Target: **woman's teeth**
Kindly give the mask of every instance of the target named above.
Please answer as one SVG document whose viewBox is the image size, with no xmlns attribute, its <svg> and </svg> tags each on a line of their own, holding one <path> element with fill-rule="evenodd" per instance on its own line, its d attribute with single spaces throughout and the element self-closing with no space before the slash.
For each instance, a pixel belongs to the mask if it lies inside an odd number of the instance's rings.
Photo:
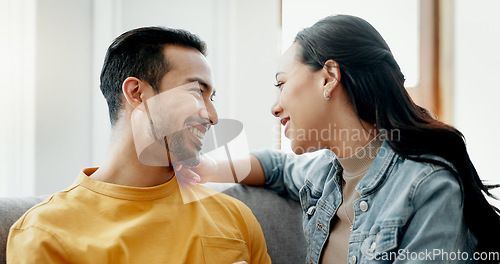
<svg viewBox="0 0 500 264">
<path fill-rule="evenodd" d="M 199 130 L 197 128 L 191 127 L 187 129 L 200 139 L 203 139 L 204 133 L 203 133 Z"/>
</svg>

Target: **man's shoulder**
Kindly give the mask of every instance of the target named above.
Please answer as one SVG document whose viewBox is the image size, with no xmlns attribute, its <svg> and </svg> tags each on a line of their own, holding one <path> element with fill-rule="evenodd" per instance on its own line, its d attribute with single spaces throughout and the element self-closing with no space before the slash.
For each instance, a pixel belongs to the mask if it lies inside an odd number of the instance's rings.
<svg viewBox="0 0 500 264">
<path fill-rule="evenodd" d="M 39 226 L 47 224 L 51 225 L 60 221 L 64 221 L 66 218 L 69 211 L 73 207 L 74 207 L 71 201 L 71 192 L 76 186 L 67 189 L 56 193 L 46 198 L 45 200 L 29 209 L 25 212 L 23 216 L 14 223 L 13 228 L 23 229 L 35 226 Z"/>
</svg>

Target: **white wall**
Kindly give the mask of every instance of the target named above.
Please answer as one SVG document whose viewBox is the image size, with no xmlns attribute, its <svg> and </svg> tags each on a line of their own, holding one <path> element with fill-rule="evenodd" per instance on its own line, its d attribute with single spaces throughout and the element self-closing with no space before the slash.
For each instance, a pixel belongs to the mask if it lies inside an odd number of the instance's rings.
<svg viewBox="0 0 500 264">
<path fill-rule="evenodd" d="M 34 129 L 35 123 L 35 87 L 35 73 L 35 30 L 36 26 L 35 15 L 35 0 L 0 0 L 0 78 L 2 82 L 0 89 L 3 100 L 0 106 L 0 195 L 11 196 L 15 194 L 21 196 L 31 195 L 34 191 L 34 165 L 35 133 Z"/>
<path fill-rule="evenodd" d="M 498 14 L 500 7 L 500 0 L 479 0 L 475 1 L 463 0 L 456 0 L 455 5 L 455 32 L 454 71 L 454 123 L 458 129 L 462 131 L 466 138 L 469 154 L 481 178 L 490 182 L 500 183 L 500 171 L 497 166 L 500 160 L 500 142 L 498 138 L 500 134 L 500 83 L 499 79 L 500 73 L 500 18 Z M 500 190 L 494 192 L 500 196 Z M 494 204 L 500 205 L 499 201 Z"/>
<path fill-rule="evenodd" d="M 36 16 L 35 85 L 35 119 L 35 194 L 47 194 L 66 187 L 73 182 L 81 168 L 89 165 L 91 144 L 90 132 L 91 122 L 90 116 L 91 90 L 95 88 L 91 84 L 91 42 L 92 38 L 91 29 L 91 0 L 44 0 L 37 1 Z"/>
</svg>

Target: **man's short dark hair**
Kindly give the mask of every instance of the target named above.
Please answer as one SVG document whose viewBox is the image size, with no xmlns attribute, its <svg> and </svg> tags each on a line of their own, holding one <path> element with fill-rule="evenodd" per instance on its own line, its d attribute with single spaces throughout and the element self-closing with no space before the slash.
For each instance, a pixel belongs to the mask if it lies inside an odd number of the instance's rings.
<svg viewBox="0 0 500 264">
<path fill-rule="evenodd" d="M 124 33 L 115 39 L 108 49 L 105 59 L 100 78 L 100 88 L 106 100 L 108 105 L 111 124 L 114 125 L 118 118 L 118 113 L 122 106 L 122 83 L 128 77 L 135 77 L 150 84 L 157 93 L 159 90 L 160 82 L 163 76 L 169 71 L 171 66 L 166 59 L 164 55 L 164 47 L 167 45 L 173 45 L 196 49 L 206 56 L 206 44 L 199 38 L 195 35 L 185 30 L 159 27 L 146 27 L 132 30 Z"/>
</svg>

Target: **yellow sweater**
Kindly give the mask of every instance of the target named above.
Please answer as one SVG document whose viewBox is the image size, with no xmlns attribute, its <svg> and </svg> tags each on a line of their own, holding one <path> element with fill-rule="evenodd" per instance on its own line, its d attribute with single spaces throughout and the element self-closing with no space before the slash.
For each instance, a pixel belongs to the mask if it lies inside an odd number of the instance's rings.
<svg viewBox="0 0 500 264">
<path fill-rule="evenodd" d="M 7 263 L 41 264 L 46 263 L 135 263 L 142 264 L 165 263 L 208 263 L 229 264 L 241 261 L 258 264 L 270 262 L 261 228 L 248 207 L 241 202 L 224 194 L 209 195 L 210 189 L 199 186 L 191 190 L 193 195 L 207 198 L 184 204 L 175 177 L 167 183 L 155 187 L 139 188 L 116 185 L 94 180 L 88 177 L 96 168 L 83 170 L 72 187 L 54 195 L 25 213 L 11 228 L 7 248 Z"/>
</svg>

